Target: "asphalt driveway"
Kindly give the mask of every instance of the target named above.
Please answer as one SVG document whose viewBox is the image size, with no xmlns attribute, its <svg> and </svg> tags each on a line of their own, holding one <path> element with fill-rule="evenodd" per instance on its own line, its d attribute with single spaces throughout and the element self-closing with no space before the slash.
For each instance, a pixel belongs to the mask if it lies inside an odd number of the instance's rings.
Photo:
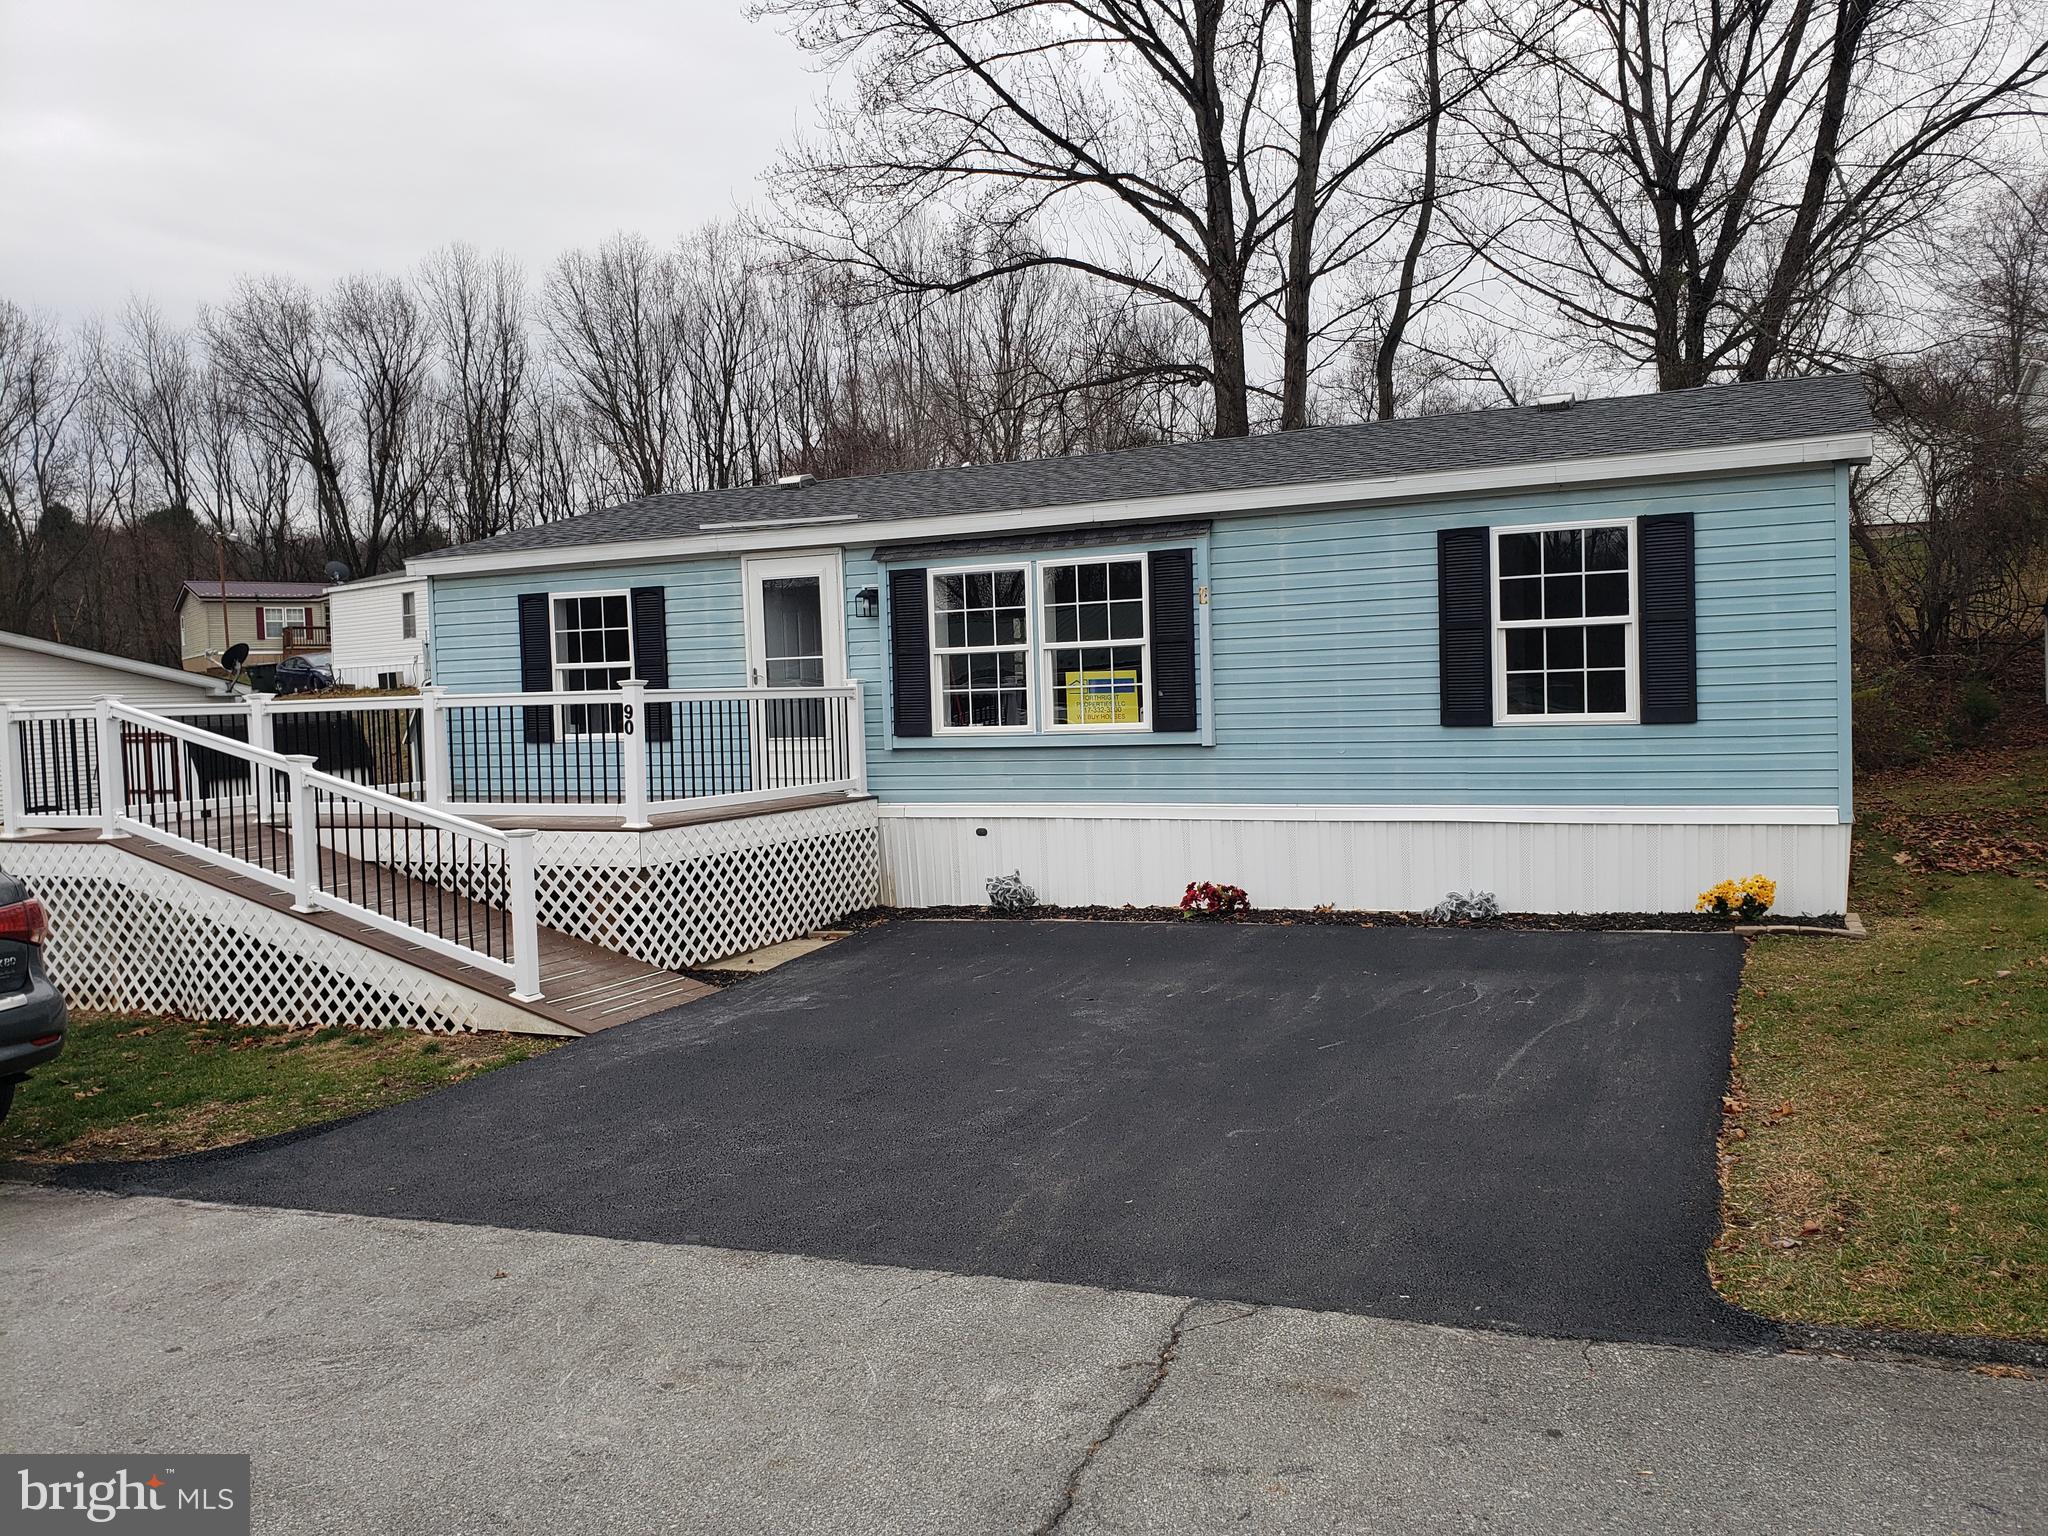
<svg viewBox="0 0 2048 1536">
<path fill-rule="evenodd" d="M 81 1170 L 77 1181 L 138 1193 L 760 1250 L 1593 1338 L 1735 1345 L 1767 1342 L 1768 1327 L 1717 1302 L 1703 1272 L 1718 1210 L 1713 1141 L 1728 1057 L 1741 945 L 1733 936 L 1481 932 L 1323 927 L 902 921 L 871 930 L 718 997 L 641 1021 L 417 1101 L 295 1139 L 156 1164 Z"/>
</svg>

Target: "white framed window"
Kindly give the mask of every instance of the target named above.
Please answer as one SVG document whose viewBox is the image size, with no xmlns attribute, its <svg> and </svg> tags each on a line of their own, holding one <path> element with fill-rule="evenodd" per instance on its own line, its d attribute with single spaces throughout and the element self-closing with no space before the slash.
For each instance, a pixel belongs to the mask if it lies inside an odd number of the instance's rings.
<svg viewBox="0 0 2048 1536">
<path fill-rule="evenodd" d="M 1493 589 L 1495 712 L 1496 723 L 1626 722 L 1637 718 L 1638 676 L 1635 605 L 1635 531 L 1633 520 L 1494 529 Z"/>
<path fill-rule="evenodd" d="M 287 628 L 306 629 L 308 609 L 303 606 L 266 606 L 262 607 L 259 628 L 259 638 L 283 639 Z"/>
<path fill-rule="evenodd" d="M 634 675 L 629 596 L 624 592 L 583 592 L 550 596 L 555 690 L 566 692 L 600 692 L 613 690 Z M 621 704 L 562 705 L 559 712 L 562 736 L 618 735 L 624 727 Z"/>
<path fill-rule="evenodd" d="M 1141 732 L 1150 728 L 1149 684 L 1150 648 L 1147 562 L 1143 555 L 1114 555 L 931 570 L 928 574 L 934 733 Z"/>
<path fill-rule="evenodd" d="M 1150 729 L 1147 693 L 1150 667 L 1146 560 L 1141 555 L 1040 562 L 1037 566 L 1046 731 L 1125 731 Z"/>
<path fill-rule="evenodd" d="M 1030 732 L 1033 727 L 1029 566 L 1021 564 L 935 570 L 928 573 L 935 732 Z"/>
<path fill-rule="evenodd" d="M 406 591 L 401 594 L 401 638 L 409 640 L 417 638 L 417 621 L 416 592 Z"/>
</svg>

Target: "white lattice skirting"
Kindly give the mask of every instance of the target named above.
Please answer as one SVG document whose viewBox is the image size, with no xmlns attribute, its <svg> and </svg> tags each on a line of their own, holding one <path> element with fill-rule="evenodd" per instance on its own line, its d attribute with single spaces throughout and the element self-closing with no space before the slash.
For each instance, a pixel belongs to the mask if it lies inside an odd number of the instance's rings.
<svg viewBox="0 0 2048 1536">
<path fill-rule="evenodd" d="M 540 830 L 536 835 L 538 920 L 542 925 L 667 969 L 685 968 L 792 938 L 875 903 L 879 884 L 877 808 L 873 801 L 853 801 L 783 812 L 771 812 L 649 832 Z M 503 891 L 487 886 L 482 868 L 439 862 L 405 831 L 378 833 L 356 829 L 323 833 L 324 840 L 350 854 L 502 904 Z"/>
<path fill-rule="evenodd" d="M 796 937 L 876 902 L 879 882 L 876 804 L 855 801 L 640 833 L 605 831 L 541 831 L 537 836 L 539 920 L 543 925 L 667 969 L 688 967 Z"/>
<path fill-rule="evenodd" d="M 150 1013 L 300 1028 L 328 1026 L 570 1033 L 504 1000 L 462 985 L 309 922 L 105 844 L 0 842 L 0 867 L 23 876 L 52 913 L 49 968 L 76 1010 Z"/>
</svg>

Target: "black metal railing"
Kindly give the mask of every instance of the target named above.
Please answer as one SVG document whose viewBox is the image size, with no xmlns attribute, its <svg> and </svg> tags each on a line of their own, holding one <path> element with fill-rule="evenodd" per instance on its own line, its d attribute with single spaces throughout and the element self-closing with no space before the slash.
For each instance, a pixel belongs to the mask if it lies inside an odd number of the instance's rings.
<svg viewBox="0 0 2048 1536">
<path fill-rule="evenodd" d="M 317 889 L 331 898 L 375 913 L 485 957 L 509 963 L 512 958 L 512 921 L 508 910 L 511 879 L 507 852 L 502 846 L 406 816 L 401 810 L 357 799 L 317 784 L 312 791 L 318 830 Z"/>
<path fill-rule="evenodd" d="M 225 751 L 215 751 L 181 737 L 124 719 L 120 721 L 122 812 L 127 819 L 151 831 L 284 876 L 292 875 L 291 798 L 283 775 Z M 245 718 L 215 716 L 178 719 L 179 724 L 238 740 L 234 726 L 246 731 Z"/>
<path fill-rule="evenodd" d="M 422 764 L 419 708 L 366 708 L 338 705 L 322 709 L 277 708 L 269 716 L 272 749 L 280 754 L 313 756 L 315 770 L 412 800 L 422 796 Z"/>
<path fill-rule="evenodd" d="M 26 814 L 86 818 L 99 815 L 99 727 L 96 718 L 72 716 L 60 718 L 24 717 L 15 719 L 15 741 L 8 747 L 17 753 L 23 800 L 20 810 Z"/>
<path fill-rule="evenodd" d="M 649 703 L 647 744 L 648 796 L 655 800 L 691 798 L 753 790 L 753 760 L 748 699 L 740 696 Z"/>
<path fill-rule="evenodd" d="M 568 705 L 447 705 L 442 712 L 445 721 L 450 797 L 457 802 L 520 804 L 613 804 L 621 799 L 621 741 L 615 733 L 582 728 L 619 723 L 605 718 L 606 700 Z"/>
</svg>

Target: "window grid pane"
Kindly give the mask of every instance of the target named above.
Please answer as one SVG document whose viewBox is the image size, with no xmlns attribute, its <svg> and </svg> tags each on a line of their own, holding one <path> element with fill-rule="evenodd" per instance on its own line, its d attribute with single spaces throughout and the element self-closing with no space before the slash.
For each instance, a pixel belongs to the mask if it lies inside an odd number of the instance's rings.
<svg viewBox="0 0 2048 1536">
<path fill-rule="evenodd" d="M 559 692 L 612 692 L 633 675 L 628 599 L 623 595 L 592 594 L 558 598 L 554 603 L 555 685 Z M 562 731 L 566 735 L 617 735 L 623 731 L 623 706 L 619 703 L 561 706 Z"/>
<path fill-rule="evenodd" d="M 1044 640 L 1050 726 L 1143 729 L 1147 726 L 1148 619 L 1145 601 L 1145 566 L 1142 558 L 1120 557 L 1102 560 L 1064 562 L 1040 566 L 1040 588 L 1046 634 Z"/>
<path fill-rule="evenodd" d="M 1506 716 L 1585 715 L 1626 715 L 1628 694 L 1628 621 L 1631 617 L 1630 530 L 1626 525 L 1550 529 L 1499 534 L 1496 539 L 1498 622 L 1502 632 L 1503 711 Z"/>
<path fill-rule="evenodd" d="M 1015 729 L 1029 726 L 1029 666 L 1028 573 L 1025 567 L 997 567 L 979 570 L 938 573 L 931 576 L 932 646 L 938 659 L 939 721 L 946 729 Z"/>
</svg>

